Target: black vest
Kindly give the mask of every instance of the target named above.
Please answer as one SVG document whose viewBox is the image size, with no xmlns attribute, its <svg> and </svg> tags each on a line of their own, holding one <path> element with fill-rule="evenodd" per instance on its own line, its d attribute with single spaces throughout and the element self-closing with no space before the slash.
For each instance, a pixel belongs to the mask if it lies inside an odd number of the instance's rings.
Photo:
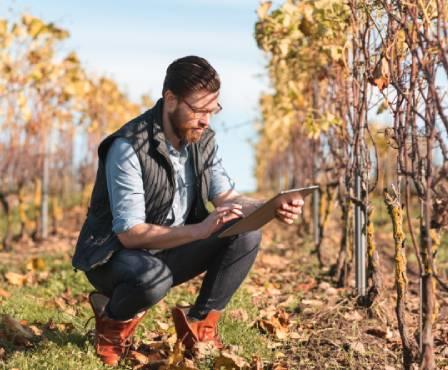
<svg viewBox="0 0 448 370">
<path fill-rule="evenodd" d="M 108 149 L 115 138 L 120 137 L 127 139 L 131 144 L 137 155 L 141 166 L 145 201 L 146 222 L 151 224 L 168 225 L 167 217 L 173 203 L 175 187 L 175 176 L 172 164 L 169 158 L 166 140 L 162 127 L 162 118 L 163 102 L 161 98 L 153 108 L 132 120 L 102 141 L 98 148 L 99 164 L 96 179 L 86 220 L 81 230 L 76 247 L 72 263 L 76 269 L 87 271 L 108 261 L 114 252 L 123 247 L 116 235 L 112 230 L 112 216 L 106 181 L 105 162 Z M 208 129 L 203 135 L 200 141 L 189 146 L 189 153 L 192 157 L 194 170 L 196 177 L 196 196 L 187 223 L 198 223 L 208 216 L 207 206 L 211 172 L 211 167 L 215 154 L 214 132 Z"/>
</svg>

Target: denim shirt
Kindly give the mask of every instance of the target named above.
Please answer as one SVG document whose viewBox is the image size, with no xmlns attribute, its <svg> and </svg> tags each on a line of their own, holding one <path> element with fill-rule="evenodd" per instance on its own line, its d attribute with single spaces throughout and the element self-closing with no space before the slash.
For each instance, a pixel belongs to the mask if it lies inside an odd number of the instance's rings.
<svg viewBox="0 0 448 370">
<path fill-rule="evenodd" d="M 167 142 L 169 156 L 173 166 L 175 174 L 175 180 L 176 184 L 173 203 L 168 219 L 173 220 L 171 226 L 176 226 L 184 224 L 185 220 L 186 220 L 191 209 L 194 197 L 195 181 L 193 166 L 188 154 L 188 146 L 183 146 L 179 151 Z"/>
<path fill-rule="evenodd" d="M 108 193 L 113 219 L 112 229 L 116 233 L 123 232 L 138 224 L 145 223 L 145 205 L 142 172 L 137 155 L 129 142 L 123 138 L 116 138 L 108 151 L 105 164 Z M 192 159 L 186 145 L 178 151 L 168 143 L 168 150 L 175 174 L 176 188 L 172 207 L 167 219 L 173 219 L 172 226 L 184 225 L 192 205 L 196 179 L 194 175 Z M 235 184 L 223 167 L 221 159 L 217 152 L 211 167 L 212 173 L 208 199 L 214 200 L 218 195 L 234 188 Z"/>
</svg>

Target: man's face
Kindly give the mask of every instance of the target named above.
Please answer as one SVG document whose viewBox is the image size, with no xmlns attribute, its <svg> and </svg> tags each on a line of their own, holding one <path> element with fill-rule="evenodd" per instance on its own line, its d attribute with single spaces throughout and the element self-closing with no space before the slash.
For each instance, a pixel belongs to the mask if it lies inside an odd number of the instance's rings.
<svg viewBox="0 0 448 370">
<path fill-rule="evenodd" d="M 220 109 L 218 102 L 219 92 L 212 93 L 205 90 L 201 90 L 192 93 L 184 98 L 176 97 L 177 103 L 172 110 L 168 112 L 168 117 L 175 135 L 185 144 L 192 143 L 199 141 L 203 133 L 209 126 L 211 116 Z"/>
</svg>

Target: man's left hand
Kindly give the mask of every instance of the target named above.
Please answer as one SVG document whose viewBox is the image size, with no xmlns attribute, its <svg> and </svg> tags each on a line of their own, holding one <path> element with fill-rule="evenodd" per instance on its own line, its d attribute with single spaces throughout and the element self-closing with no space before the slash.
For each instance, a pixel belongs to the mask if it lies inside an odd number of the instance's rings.
<svg viewBox="0 0 448 370">
<path fill-rule="evenodd" d="M 299 198 L 289 202 L 285 202 L 281 204 L 278 208 L 276 212 L 276 218 L 281 221 L 287 224 L 292 224 L 298 217 L 302 212 L 302 207 L 304 203 L 303 199 Z"/>
</svg>

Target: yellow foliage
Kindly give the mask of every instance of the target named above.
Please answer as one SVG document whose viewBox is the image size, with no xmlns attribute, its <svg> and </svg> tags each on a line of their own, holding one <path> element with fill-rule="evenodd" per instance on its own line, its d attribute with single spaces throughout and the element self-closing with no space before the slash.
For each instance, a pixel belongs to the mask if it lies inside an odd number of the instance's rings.
<svg viewBox="0 0 448 370">
<path fill-rule="evenodd" d="M 11 32 L 14 37 L 19 38 L 25 35 L 26 31 L 22 25 L 20 24 L 15 23 L 12 28 Z"/>
<path fill-rule="evenodd" d="M 31 37 L 36 38 L 39 34 L 41 32 L 45 30 L 45 24 L 40 20 L 36 18 L 33 18 L 27 25 L 27 30 Z"/>
<path fill-rule="evenodd" d="M 265 1 L 260 4 L 258 9 L 257 10 L 257 14 L 260 19 L 264 19 L 267 15 L 272 5 L 272 1 Z"/>
<path fill-rule="evenodd" d="M 325 96 L 328 86 L 329 73 L 336 68 L 338 74 L 344 74 L 343 70 L 346 66 L 349 18 L 350 13 L 347 5 L 339 0 L 306 0 L 298 2 L 286 1 L 279 8 L 269 13 L 270 4 L 262 3 L 258 11 L 259 19 L 255 28 L 255 36 L 258 46 L 269 55 L 268 71 L 275 93 L 271 95 L 264 95 L 260 100 L 262 115 L 262 126 L 259 130 L 259 141 L 257 145 L 257 165 L 256 174 L 259 181 L 264 177 L 272 159 L 289 146 L 291 141 L 291 130 L 298 127 L 303 128 L 310 138 L 315 139 L 332 129 L 343 126 L 343 121 L 329 109 L 323 113 L 313 106 L 311 93 L 315 87 L 321 96 Z"/>
<path fill-rule="evenodd" d="M 28 208 L 28 206 L 26 202 L 25 191 L 23 187 L 19 192 L 19 203 L 18 208 L 19 218 L 21 223 L 26 225 L 28 221 L 28 218 L 26 213 Z"/>
<path fill-rule="evenodd" d="M 87 206 L 88 206 L 93 189 L 93 184 L 94 183 L 90 182 L 84 188 L 82 192 L 82 199 L 81 201 L 82 205 Z"/>
<path fill-rule="evenodd" d="M 42 202 L 42 184 L 40 179 L 39 178 L 35 180 L 34 204 L 36 208 L 39 208 Z"/>
<path fill-rule="evenodd" d="M 60 221 L 63 219 L 63 209 L 59 203 L 59 200 L 57 196 L 53 196 L 52 195 L 50 205 L 51 203 L 51 218 L 52 216 L 53 220 Z"/>
<path fill-rule="evenodd" d="M 3 36 L 7 33 L 8 25 L 8 21 L 4 19 L 0 19 L 0 37 L 5 37 Z"/>
</svg>

